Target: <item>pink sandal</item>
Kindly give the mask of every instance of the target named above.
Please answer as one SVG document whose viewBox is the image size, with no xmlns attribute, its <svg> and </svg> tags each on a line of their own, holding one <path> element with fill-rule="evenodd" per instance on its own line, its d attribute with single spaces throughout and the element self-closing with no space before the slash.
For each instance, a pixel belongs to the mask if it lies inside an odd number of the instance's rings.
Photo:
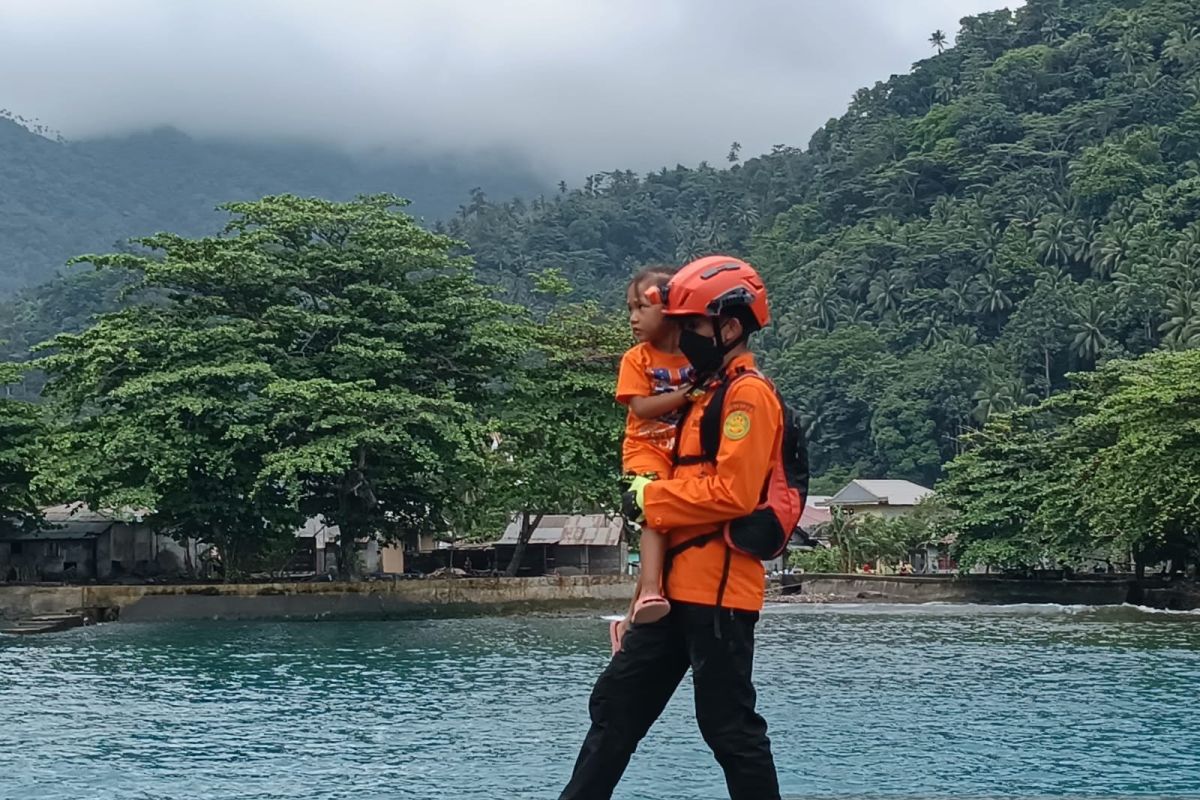
<svg viewBox="0 0 1200 800">
<path fill-rule="evenodd" d="M 630 619 L 631 624 L 647 624 L 657 622 L 666 616 L 670 611 L 670 604 L 663 595 L 649 594 L 638 599 L 635 604 Z"/>
<path fill-rule="evenodd" d="M 612 620 L 610 623 L 610 642 L 612 650 L 612 655 L 614 656 L 621 650 L 621 639 L 618 631 L 619 631 L 620 620 Z"/>
</svg>

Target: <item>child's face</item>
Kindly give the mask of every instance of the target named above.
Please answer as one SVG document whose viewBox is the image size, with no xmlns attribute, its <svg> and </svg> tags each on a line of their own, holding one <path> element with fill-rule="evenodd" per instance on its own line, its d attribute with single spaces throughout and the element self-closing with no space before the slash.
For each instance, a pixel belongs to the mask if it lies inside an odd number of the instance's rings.
<svg viewBox="0 0 1200 800">
<path fill-rule="evenodd" d="M 631 286 L 627 294 L 630 326 L 635 337 L 640 342 L 654 341 L 660 338 L 670 322 L 664 317 L 662 304 L 650 304 L 645 295 L 645 290 L 656 283 L 656 279 L 650 278 L 635 286 Z"/>
</svg>

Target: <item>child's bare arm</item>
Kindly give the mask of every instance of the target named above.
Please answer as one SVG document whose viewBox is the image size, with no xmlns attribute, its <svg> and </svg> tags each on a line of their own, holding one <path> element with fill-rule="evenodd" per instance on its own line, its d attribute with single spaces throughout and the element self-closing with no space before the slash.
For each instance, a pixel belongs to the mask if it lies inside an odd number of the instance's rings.
<svg viewBox="0 0 1200 800">
<path fill-rule="evenodd" d="M 691 390 L 692 386 L 685 386 L 668 393 L 649 396 L 639 396 L 630 398 L 629 407 L 639 419 L 654 419 L 676 410 L 687 403 L 687 393 Z"/>
</svg>

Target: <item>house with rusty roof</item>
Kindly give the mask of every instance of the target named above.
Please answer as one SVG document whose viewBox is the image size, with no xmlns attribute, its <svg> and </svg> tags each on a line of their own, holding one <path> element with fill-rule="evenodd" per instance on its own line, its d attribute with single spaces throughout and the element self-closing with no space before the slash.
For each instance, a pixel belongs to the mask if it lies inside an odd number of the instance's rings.
<svg viewBox="0 0 1200 800">
<path fill-rule="evenodd" d="M 183 548 L 175 541 L 150 529 L 143 521 L 148 512 L 136 509 L 108 510 L 91 510 L 82 501 L 42 508 L 43 523 L 33 530 L 0 530 L 0 581 L 12 582 L 114 580 L 126 577 L 146 577 L 181 573 L 186 557 Z"/>
<path fill-rule="evenodd" d="M 623 534 L 623 522 L 621 517 L 601 514 L 555 515 L 546 514 L 535 529 L 526 548 L 519 576 L 532 576 L 548 574 L 573 575 L 609 575 L 620 574 L 627 568 L 628 550 Z M 508 564 L 517 546 L 520 529 L 520 519 L 513 519 L 495 545 L 495 563 L 501 568 Z"/>
</svg>

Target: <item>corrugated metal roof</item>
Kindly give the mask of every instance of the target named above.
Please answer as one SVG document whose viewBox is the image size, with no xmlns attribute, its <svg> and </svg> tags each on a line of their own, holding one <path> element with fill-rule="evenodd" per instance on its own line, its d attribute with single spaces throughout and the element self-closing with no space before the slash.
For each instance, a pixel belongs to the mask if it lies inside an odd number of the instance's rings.
<svg viewBox="0 0 1200 800">
<path fill-rule="evenodd" d="M 933 490 L 905 480 L 867 480 L 853 480 L 827 502 L 831 505 L 869 505 L 914 506 L 927 496 L 933 494 Z"/>
<path fill-rule="evenodd" d="M 51 528 L 47 528 L 30 531 L 13 531 L 0 533 L 0 540 L 12 542 L 51 541 L 77 541 L 96 538 L 109 529 L 114 524 L 108 520 L 100 522 L 68 522 Z"/>
<path fill-rule="evenodd" d="M 530 544 L 556 544 L 572 546 L 586 545 L 591 546 L 612 546 L 619 544 L 623 524 L 620 517 L 609 517 L 603 514 L 581 515 L 548 515 L 543 517 L 530 539 Z M 515 545 L 519 539 L 520 518 L 517 517 L 510 523 L 497 543 L 503 545 Z"/>
<path fill-rule="evenodd" d="M 799 521 L 799 527 L 807 532 L 811 532 L 814 527 L 830 521 L 832 514 L 832 510 L 827 507 L 818 507 L 807 503 Z"/>
<path fill-rule="evenodd" d="M 82 500 L 69 503 L 46 507 L 41 510 L 46 521 L 55 524 L 68 522 L 93 523 L 103 522 L 111 524 L 113 522 L 139 522 L 151 513 L 149 509 L 133 508 L 124 508 L 117 510 L 109 509 L 91 510 Z"/>
</svg>

